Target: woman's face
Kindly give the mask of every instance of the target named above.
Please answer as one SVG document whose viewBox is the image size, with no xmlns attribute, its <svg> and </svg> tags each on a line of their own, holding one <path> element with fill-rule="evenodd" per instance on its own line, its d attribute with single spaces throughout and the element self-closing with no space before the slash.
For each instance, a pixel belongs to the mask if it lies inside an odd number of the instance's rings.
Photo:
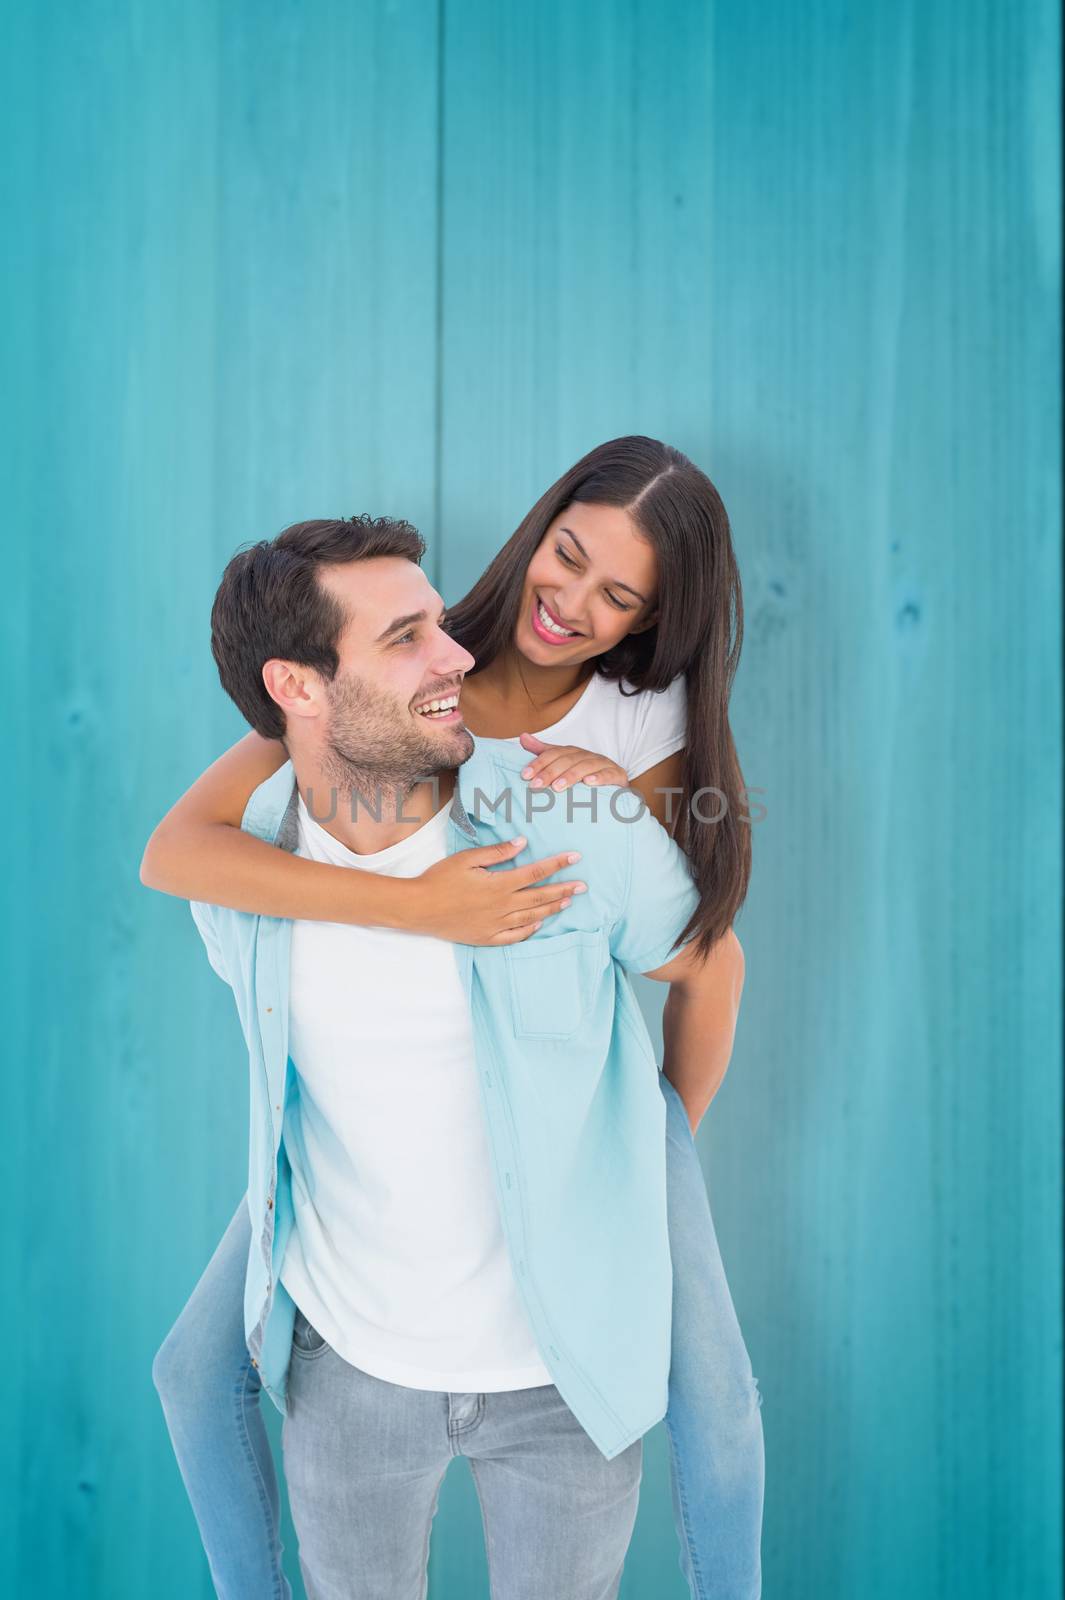
<svg viewBox="0 0 1065 1600">
<path fill-rule="evenodd" d="M 633 631 L 641 631 L 653 623 L 656 606 L 657 562 L 653 548 L 624 510 L 596 504 L 572 504 L 553 521 L 527 567 L 522 605 L 513 642 L 522 655 L 538 665 L 576 664 L 604 653 Z"/>
</svg>

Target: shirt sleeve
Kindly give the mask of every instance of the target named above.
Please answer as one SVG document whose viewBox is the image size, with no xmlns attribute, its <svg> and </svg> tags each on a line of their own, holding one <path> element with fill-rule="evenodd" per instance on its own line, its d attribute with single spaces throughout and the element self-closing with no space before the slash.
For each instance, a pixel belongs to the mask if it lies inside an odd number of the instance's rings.
<svg viewBox="0 0 1065 1600">
<path fill-rule="evenodd" d="M 681 674 L 664 691 L 645 691 L 640 697 L 642 702 L 636 721 L 636 726 L 626 757 L 627 776 L 631 780 L 684 747 L 687 740 L 687 694 L 685 678 Z"/>
<path fill-rule="evenodd" d="M 205 946 L 210 963 L 214 970 L 226 983 L 230 984 L 220 941 L 214 919 L 214 907 L 207 903 L 189 902 L 192 915 Z"/>
<path fill-rule="evenodd" d="M 674 943 L 698 905 L 699 897 L 687 857 L 645 805 L 638 814 L 635 808 L 636 797 L 625 794 L 617 803 L 618 815 L 625 814 L 624 830 L 627 837 L 628 868 L 618 916 L 608 931 L 612 955 L 628 970 L 641 973 L 654 971 L 688 946 L 674 947 Z"/>
</svg>

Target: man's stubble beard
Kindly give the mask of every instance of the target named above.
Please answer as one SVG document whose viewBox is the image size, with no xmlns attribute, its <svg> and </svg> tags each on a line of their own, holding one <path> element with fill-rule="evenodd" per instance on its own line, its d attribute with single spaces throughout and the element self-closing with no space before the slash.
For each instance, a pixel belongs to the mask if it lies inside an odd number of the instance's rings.
<svg viewBox="0 0 1065 1600">
<path fill-rule="evenodd" d="M 473 738 L 462 726 L 447 730 L 447 739 L 427 728 L 423 734 L 405 708 L 386 692 L 374 689 L 351 673 L 330 682 L 327 692 L 330 710 L 330 723 L 321 759 L 322 774 L 341 800 L 356 795 L 383 819 L 398 815 L 404 799 L 418 783 L 462 766 L 474 752 Z"/>
</svg>

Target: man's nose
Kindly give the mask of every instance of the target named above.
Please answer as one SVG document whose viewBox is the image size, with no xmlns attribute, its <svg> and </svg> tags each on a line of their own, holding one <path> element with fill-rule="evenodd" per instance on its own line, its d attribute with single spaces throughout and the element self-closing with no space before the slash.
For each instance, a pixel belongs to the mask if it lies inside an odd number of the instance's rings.
<svg viewBox="0 0 1065 1600">
<path fill-rule="evenodd" d="M 457 673 L 465 674 L 476 664 L 473 655 L 453 640 L 447 639 L 438 658 L 434 664 L 442 678 Z"/>
</svg>

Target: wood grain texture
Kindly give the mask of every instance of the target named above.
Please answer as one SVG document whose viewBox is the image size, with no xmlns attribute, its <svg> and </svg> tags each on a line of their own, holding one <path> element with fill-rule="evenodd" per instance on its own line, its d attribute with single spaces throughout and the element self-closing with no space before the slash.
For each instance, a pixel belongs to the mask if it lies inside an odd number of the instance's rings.
<svg viewBox="0 0 1065 1600">
<path fill-rule="evenodd" d="M 212 1593 L 150 1379 L 151 1359 L 244 1188 L 246 1095 L 238 1022 L 181 905 L 142 890 L 136 872 L 145 837 L 175 795 L 242 727 L 218 687 L 208 648 L 209 601 L 227 556 L 297 517 L 368 510 L 410 516 L 430 538 L 429 571 L 446 599 L 458 598 L 547 483 L 597 440 L 633 430 L 669 438 L 712 473 L 732 516 L 748 619 L 733 721 L 748 783 L 764 791 L 751 895 L 739 923 L 748 976 L 733 1066 L 699 1136 L 718 1235 L 764 1402 L 767 1460 L 765 1595 L 782 1600 L 1043 1600 L 1061 1588 L 1061 1333 L 1060 20 L 1047 0 L 737 6 L 441 0 L 138 6 L 123 0 L 8 7 L 0 80 L 9 240 L 2 258 L 6 568 L 0 603 L 17 692 L 7 741 L 14 812 L 4 936 L 7 1197 L 2 1256 L 9 1305 L 0 1592 L 41 1600 Z M 648 1436 L 641 1511 L 623 1582 L 623 1600 L 681 1600 L 661 1429 Z M 449 1476 L 432 1540 L 432 1600 L 487 1596 L 478 1508 L 463 1473 Z"/>
</svg>

